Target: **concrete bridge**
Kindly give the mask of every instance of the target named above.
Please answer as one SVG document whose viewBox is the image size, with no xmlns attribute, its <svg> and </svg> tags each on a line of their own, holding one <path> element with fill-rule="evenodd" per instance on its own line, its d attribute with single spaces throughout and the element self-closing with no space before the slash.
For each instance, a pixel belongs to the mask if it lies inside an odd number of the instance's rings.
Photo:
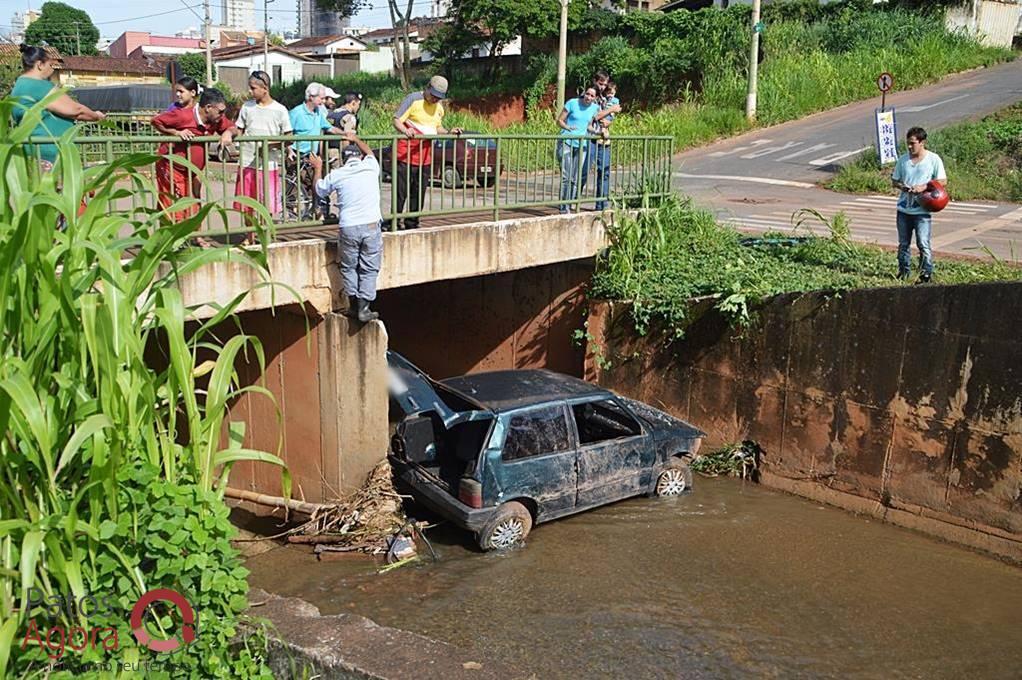
<svg viewBox="0 0 1022 680">
<path fill-rule="evenodd" d="M 246 421 L 246 446 L 281 453 L 293 474 L 295 498 L 315 502 L 326 501 L 357 488 L 371 469 L 385 456 L 388 444 L 387 348 L 399 350 L 438 378 L 472 370 L 542 366 L 581 375 L 583 352 L 572 343 L 572 335 L 583 323 L 583 287 L 591 275 L 594 256 L 606 246 L 608 213 L 583 213 L 429 228 L 386 234 L 377 304 L 382 319 L 363 326 L 340 313 L 347 303 L 340 281 L 335 241 L 316 239 L 271 244 L 268 251 L 269 279 L 291 288 L 265 286 L 258 273 L 241 261 L 208 266 L 185 277 L 180 284 L 186 304 L 225 303 L 245 291 L 250 291 L 239 307 L 241 330 L 260 337 L 266 352 L 266 370 L 261 376 L 254 362 L 238 366 L 244 383 L 262 383 L 276 398 L 277 408 L 263 396 L 246 394 L 231 406 L 231 419 Z M 230 487 L 271 495 L 281 494 L 278 469 L 251 462 L 236 465 Z M 208 305 L 198 310 L 199 318 L 211 317 L 215 307 Z M 223 327 L 226 335 L 237 331 L 233 323 Z"/>
</svg>

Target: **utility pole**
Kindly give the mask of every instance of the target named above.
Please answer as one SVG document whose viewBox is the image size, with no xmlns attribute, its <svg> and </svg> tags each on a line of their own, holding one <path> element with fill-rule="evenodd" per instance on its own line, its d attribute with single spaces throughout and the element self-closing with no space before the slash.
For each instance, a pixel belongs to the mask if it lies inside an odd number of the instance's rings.
<svg viewBox="0 0 1022 680">
<path fill-rule="evenodd" d="M 750 122 L 755 121 L 757 113 L 757 91 L 758 69 L 758 57 L 760 34 L 762 27 L 760 20 L 761 0 L 753 0 L 752 11 L 752 37 L 750 51 L 749 78 L 746 108 L 746 117 Z"/>
<path fill-rule="evenodd" d="M 263 70 L 269 74 L 270 74 L 268 59 L 268 5 L 275 0 L 264 0 L 264 66 Z"/>
<path fill-rule="evenodd" d="M 75 28 L 76 34 L 76 41 L 77 45 L 76 52 L 76 56 L 81 56 L 81 51 L 80 32 L 79 21 L 74 21 Z"/>
<path fill-rule="evenodd" d="M 565 94 L 567 42 L 568 4 L 569 0 L 561 0 L 561 7 L 559 37 L 558 68 L 557 69 L 557 107 L 555 115 L 559 116 L 565 102 Z"/>
<path fill-rule="evenodd" d="M 204 11 L 205 55 L 206 79 L 206 88 L 212 87 L 213 83 L 212 72 L 211 47 L 211 27 L 210 0 L 204 0 Z"/>
</svg>

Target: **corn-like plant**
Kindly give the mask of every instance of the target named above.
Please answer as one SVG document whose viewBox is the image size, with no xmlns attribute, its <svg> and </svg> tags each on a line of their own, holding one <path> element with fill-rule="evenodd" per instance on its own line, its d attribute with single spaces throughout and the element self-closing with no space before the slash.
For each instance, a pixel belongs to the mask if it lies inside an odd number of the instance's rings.
<svg viewBox="0 0 1022 680">
<path fill-rule="evenodd" d="M 212 330 L 230 317 L 244 293 L 207 320 L 188 324 L 191 314 L 175 284 L 180 277 L 205 265 L 230 259 L 266 274 L 265 250 L 191 248 L 188 241 L 219 206 L 204 204 L 192 218 L 174 224 L 168 216 L 197 203 L 184 198 L 167 209 L 129 207 L 131 193 L 156 191 L 141 170 L 156 159 L 150 154 L 127 155 L 107 164 L 84 168 L 77 150 L 67 137 L 59 145 L 59 159 L 53 172 L 41 172 L 26 143 L 40 118 L 45 101 L 29 110 L 17 127 L 10 122 L 16 102 L 7 98 L 0 103 L 0 364 L 0 678 L 25 670 L 14 661 L 27 615 L 24 606 L 30 590 L 84 597 L 115 562 L 121 576 L 105 582 L 124 584 L 138 596 L 151 587 L 138 557 L 130 557 L 123 545 L 142 544 L 136 508 L 122 505 L 124 471 L 136 466 L 155 471 L 160 483 L 197 486 L 200 493 L 223 493 L 232 464 L 245 459 L 281 465 L 286 493 L 291 488 L 286 469 L 278 456 L 241 447 L 241 428 L 224 423 L 229 401 L 245 392 L 269 393 L 259 385 L 241 386 L 234 364 L 240 353 L 252 353 L 262 368 L 264 351 L 257 337 L 239 333 L 221 344 Z M 125 527 L 128 535 L 121 547 L 111 537 L 115 526 Z M 253 203 L 262 224 L 271 224 L 266 208 Z"/>
</svg>

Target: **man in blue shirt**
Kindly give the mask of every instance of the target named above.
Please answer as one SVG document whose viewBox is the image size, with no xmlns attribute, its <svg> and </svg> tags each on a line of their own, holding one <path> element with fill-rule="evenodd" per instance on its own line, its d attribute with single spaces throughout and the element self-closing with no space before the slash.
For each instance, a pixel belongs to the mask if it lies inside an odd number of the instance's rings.
<svg viewBox="0 0 1022 680">
<path fill-rule="evenodd" d="M 305 92 L 305 102 L 290 110 L 289 116 L 294 135 L 298 137 L 321 135 L 327 132 L 340 135 L 341 130 L 331 125 L 323 112 L 322 106 L 324 97 L 328 90 L 323 85 L 313 82 L 308 85 Z M 313 168 L 313 187 L 322 176 L 323 163 L 320 151 L 322 145 L 321 141 L 299 141 L 296 145 L 299 157 L 299 171 L 297 176 L 301 178 L 300 166 L 306 162 Z M 311 195 L 311 187 L 308 187 L 307 195 Z"/>
<path fill-rule="evenodd" d="M 582 164 L 585 158 L 588 142 L 578 137 L 600 133 L 593 125 L 601 116 L 600 106 L 596 102 L 597 94 L 595 88 L 590 86 L 579 97 L 566 101 L 557 120 L 563 139 L 558 141 L 558 158 L 561 164 L 561 178 L 560 199 L 564 201 L 575 201 L 582 181 Z M 571 212 L 570 203 L 560 203 L 560 213 L 566 214 Z"/>
<path fill-rule="evenodd" d="M 918 195 L 926 190 L 928 181 L 936 180 L 946 184 L 947 178 L 943 162 L 939 155 L 925 148 L 927 134 L 923 128 L 913 127 L 906 134 L 908 152 L 897 160 L 892 176 L 892 185 L 902 191 L 897 204 L 897 225 L 899 242 L 898 253 L 898 279 L 908 279 L 911 269 L 910 248 L 913 231 L 915 233 L 917 247 L 920 253 L 920 276 L 917 283 L 928 283 L 933 275 L 933 261 L 930 243 L 932 221 L 930 212 L 918 202 Z"/>
</svg>

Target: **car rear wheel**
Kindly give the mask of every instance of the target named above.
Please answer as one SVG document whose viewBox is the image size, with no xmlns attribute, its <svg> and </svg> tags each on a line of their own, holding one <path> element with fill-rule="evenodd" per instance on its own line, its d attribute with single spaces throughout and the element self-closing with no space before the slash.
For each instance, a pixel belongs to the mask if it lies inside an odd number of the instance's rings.
<svg viewBox="0 0 1022 680">
<path fill-rule="evenodd" d="M 658 496 L 677 496 L 692 488 L 692 475 L 690 467 L 679 460 L 675 459 L 669 462 L 658 478 L 654 493 Z"/>
<path fill-rule="evenodd" d="M 500 506 L 490 520 L 477 535 L 477 540 L 480 547 L 483 551 L 508 549 L 523 542 L 530 532 L 532 525 L 532 517 L 528 510 L 520 503 L 513 500 Z"/>
<path fill-rule="evenodd" d="M 442 179 L 444 189 L 445 188 L 459 188 L 462 183 L 462 178 L 456 167 L 446 167 L 443 172 Z"/>
</svg>

